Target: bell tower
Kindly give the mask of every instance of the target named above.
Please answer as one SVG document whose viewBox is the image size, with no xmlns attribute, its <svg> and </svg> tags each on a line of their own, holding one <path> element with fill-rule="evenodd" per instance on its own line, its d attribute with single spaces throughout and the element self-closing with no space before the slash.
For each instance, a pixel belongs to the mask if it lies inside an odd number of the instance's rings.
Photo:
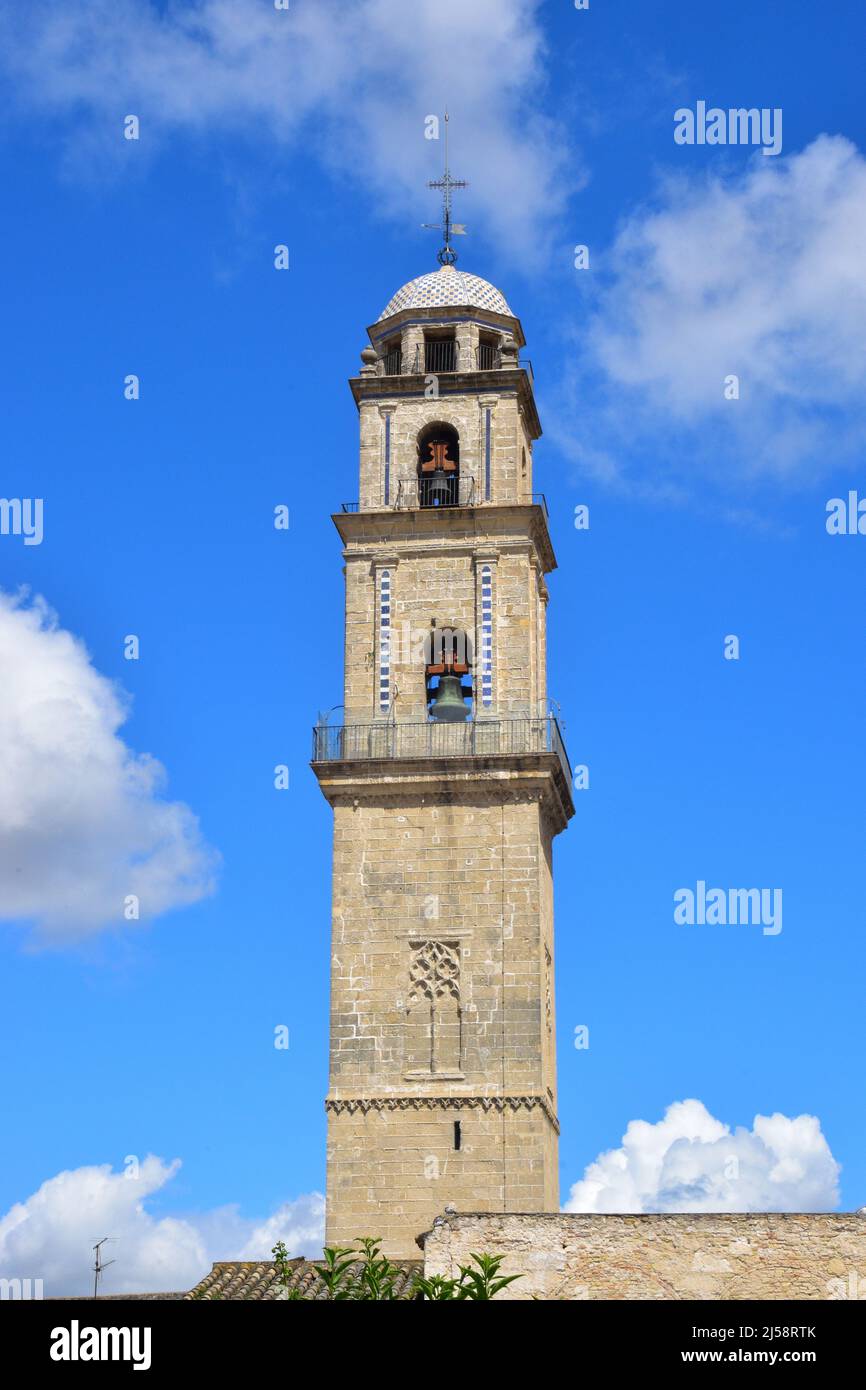
<svg viewBox="0 0 866 1390">
<path fill-rule="evenodd" d="M 533 443 L 541 434 L 521 324 L 497 288 L 456 268 L 446 235 L 444 264 L 399 289 L 369 332 L 359 373 L 350 382 L 360 419 L 360 494 L 334 517 L 345 561 L 345 686 L 342 724 L 321 721 L 314 732 L 313 769 L 334 814 L 333 895 L 327 1171 L 327 1243 L 340 1244 L 374 1234 L 391 1257 L 417 1258 L 416 1238 L 448 1204 L 463 1211 L 554 1211 L 558 1209 L 552 846 L 573 813 L 569 763 L 546 692 L 546 576 L 555 566 L 543 496 L 533 493 Z"/>
</svg>

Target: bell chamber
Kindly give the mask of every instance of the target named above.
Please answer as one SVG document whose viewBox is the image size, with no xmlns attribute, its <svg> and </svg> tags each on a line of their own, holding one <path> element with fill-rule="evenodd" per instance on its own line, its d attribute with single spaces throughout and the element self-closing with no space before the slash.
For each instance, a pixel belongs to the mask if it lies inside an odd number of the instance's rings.
<svg viewBox="0 0 866 1390">
<path fill-rule="evenodd" d="M 425 644 L 425 677 L 429 718 L 437 722 L 461 722 L 469 718 L 470 710 L 464 702 L 474 694 L 471 682 L 464 684 L 462 678 L 470 673 L 472 658 L 470 639 L 462 630 L 450 627 L 434 627 Z"/>
</svg>

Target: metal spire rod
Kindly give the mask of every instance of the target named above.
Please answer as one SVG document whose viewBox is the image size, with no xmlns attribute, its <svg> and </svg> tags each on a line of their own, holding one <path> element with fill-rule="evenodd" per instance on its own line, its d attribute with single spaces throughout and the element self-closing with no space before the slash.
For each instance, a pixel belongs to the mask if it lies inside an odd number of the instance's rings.
<svg viewBox="0 0 866 1390">
<path fill-rule="evenodd" d="M 457 254 L 451 245 L 452 235 L 466 235 L 465 225 L 452 223 L 451 216 L 451 197 L 453 189 L 464 189 L 469 185 L 466 181 L 451 178 L 449 159 L 449 116 L 446 108 L 445 117 L 445 155 L 444 174 L 442 178 L 428 182 L 428 188 L 443 191 L 443 221 L 441 225 L 444 237 L 444 244 L 436 256 L 442 266 L 453 265 L 457 259 Z M 427 227 L 437 224 L 423 224 Z"/>
</svg>

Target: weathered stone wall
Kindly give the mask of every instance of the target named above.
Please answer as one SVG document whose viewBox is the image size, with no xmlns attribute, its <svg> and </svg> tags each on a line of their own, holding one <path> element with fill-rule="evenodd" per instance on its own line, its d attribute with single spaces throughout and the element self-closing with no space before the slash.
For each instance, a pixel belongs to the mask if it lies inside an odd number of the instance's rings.
<svg viewBox="0 0 866 1390">
<path fill-rule="evenodd" d="M 514 1210 L 528 1206 L 541 1209 L 556 1203 L 556 1194 L 549 1191 L 549 1175 L 556 1172 L 555 1132 L 541 1106 L 483 1106 L 475 1100 L 462 1103 L 445 1097 L 440 1100 L 409 1100 L 391 1109 L 382 1102 L 363 1111 L 329 1111 L 328 1140 L 326 1243 L 343 1245 L 366 1235 L 382 1236 L 385 1253 L 394 1258 L 418 1258 L 414 1232 L 426 1229 L 446 1204 L 469 1203 Z M 454 1149 L 454 1121 L 461 1124 L 461 1149 Z"/>
<path fill-rule="evenodd" d="M 524 536 L 461 535 L 461 518 L 449 519 L 435 545 L 392 541 L 373 550 L 366 546 L 346 553 L 345 723 L 354 724 L 385 717 L 378 707 L 380 653 L 377 614 L 377 577 L 385 567 L 390 575 L 390 675 L 395 696 L 391 716 L 399 721 L 424 721 L 427 716 L 423 644 L 435 618 L 437 628 L 454 627 L 467 634 L 477 662 L 480 652 L 480 598 L 478 578 L 480 565 L 491 565 L 493 597 L 493 704 L 488 713 L 512 717 L 540 717 L 545 714 L 546 660 L 542 594 L 546 593 L 539 563 Z"/>
<path fill-rule="evenodd" d="M 524 1275 L 500 1296 L 512 1299 L 579 1300 L 688 1300 L 798 1299 L 819 1300 L 866 1297 L 866 1217 L 856 1214 L 712 1214 L 640 1215 L 516 1214 L 470 1214 L 440 1218 L 424 1240 L 425 1274 L 453 1275 L 474 1251 L 506 1255 L 502 1272 Z"/>
<path fill-rule="evenodd" d="M 554 1066 L 552 1052 L 552 904 L 549 885 L 549 835 L 536 794 L 468 783 L 443 796 L 399 794 L 382 779 L 382 805 L 373 787 L 359 804 L 335 800 L 333 928 L 328 1164 L 328 1240 L 340 1242 L 366 1233 L 386 1236 L 387 1253 L 410 1257 L 416 1236 L 445 1204 L 552 1210 L 557 1204 Z M 460 1149 L 455 1151 L 454 1120 L 461 1121 Z"/>
<path fill-rule="evenodd" d="M 546 886 L 548 870 L 537 799 L 468 786 L 455 788 L 450 802 L 390 791 L 387 805 L 375 804 L 373 797 L 357 805 L 335 805 L 334 827 L 333 960 L 331 1008 L 331 1095 L 392 1094 L 420 1064 L 407 1055 L 407 1019 L 415 995 L 425 998 L 426 983 L 414 979 L 418 947 L 429 940 L 448 943 L 454 962 L 441 970 L 440 994 L 433 1002 L 444 1008 L 453 996 L 460 1008 L 459 1064 L 446 1069 L 459 1074 L 471 1094 L 540 1092 L 549 1079 L 542 1076 L 543 1040 L 547 1036 L 545 948 L 552 952 L 551 902 Z"/>
<path fill-rule="evenodd" d="M 482 503 L 485 488 L 486 410 L 491 409 L 491 503 L 528 502 L 532 492 L 532 442 L 520 409 L 516 390 L 494 392 L 486 388 L 475 392 L 451 390 L 443 375 L 439 397 L 395 395 L 393 399 L 363 401 L 360 411 L 360 502 L 362 510 L 384 507 L 385 415 L 390 413 L 390 506 L 396 503 L 399 484 L 403 483 L 405 505 L 414 505 L 418 462 L 418 437 L 424 427 L 434 423 L 445 423 L 457 430 L 460 442 L 460 475 L 464 482 L 474 477 L 476 502 Z"/>
</svg>

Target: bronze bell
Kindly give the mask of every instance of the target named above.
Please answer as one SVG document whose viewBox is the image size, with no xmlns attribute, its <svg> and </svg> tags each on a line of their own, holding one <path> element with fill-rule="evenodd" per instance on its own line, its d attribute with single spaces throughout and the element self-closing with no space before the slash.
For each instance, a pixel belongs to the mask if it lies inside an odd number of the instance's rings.
<svg viewBox="0 0 866 1390">
<path fill-rule="evenodd" d="M 447 474 L 442 469 L 437 469 L 430 480 L 429 485 L 429 499 L 430 505 L 435 506 L 447 505 L 450 497 L 450 481 Z"/>
<path fill-rule="evenodd" d="M 463 686 L 459 677 L 446 674 L 440 677 L 430 712 L 431 718 L 439 722 L 461 722 L 467 719 L 469 713 L 463 697 L 471 694 L 471 688 Z"/>
</svg>

